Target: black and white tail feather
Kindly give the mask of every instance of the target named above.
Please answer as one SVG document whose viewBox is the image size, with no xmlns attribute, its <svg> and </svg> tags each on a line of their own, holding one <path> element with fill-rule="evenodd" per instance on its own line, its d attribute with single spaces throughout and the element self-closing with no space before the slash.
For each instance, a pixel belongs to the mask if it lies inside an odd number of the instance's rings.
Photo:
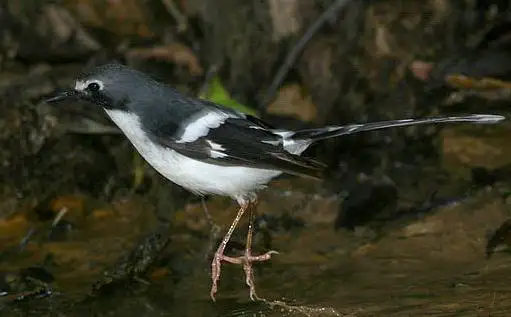
<svg viewBox="0 0 511 317">
<path fill-rule="evenodd" d="M 493 115 L 485 115 L 473 114 L 475 115 L 442 117 L 436 117 L 420 119 L 406 119 L 375 122 L 360 124 L 351 124 L 343 126 L 333 126 L 293 131 L 281 130 L 273 130 L 273 132 L 283 136 L 284 149 L 292 154 L 299 155 L 304 151 L 313 143 L 326 139 L 369 131 L 397 127 L 402 127 L 416 125 L 462 122 L 467 122 L 483 124 L 493 124 L 502 120 L 503 116 Z M 321 173 L 326 166 L 320 163 L 314 168 L 314 172 L 305 176 L 316 178 L 316 175 L 322 176 Z M 317 161 L 313 161 L 317 165 Z"/>
<path fill-rule="evenodd" d="M 493 124 L 502 120 L 502 116 L 492 115 L 482 115 L 476 114 L 474 115 L 462 116 L 423 118 L 425 119 L 409 119 L 395 120 L 357 124 L 353 124 L 342 126 L 335 126 L 312 129 L 306 129 L 293 132 L 290 136 L 293 139 L 311 140 L 312 142 L 340 136 L 345 135 L 358 133 L 367 131 L 383 129 L 395 127 L 401 127 L 413 125 L 446 123 L 453 122 L 467 122 L 485 124 Z"/>
</svg>

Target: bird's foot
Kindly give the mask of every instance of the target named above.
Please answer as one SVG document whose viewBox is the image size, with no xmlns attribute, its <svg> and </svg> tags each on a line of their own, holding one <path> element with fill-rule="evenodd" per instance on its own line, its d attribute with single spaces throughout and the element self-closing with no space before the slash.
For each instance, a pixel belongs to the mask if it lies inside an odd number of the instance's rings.
<svg viewBox="0 0 511 317">
<path fill-rule="evenodd" d="M 250 296 L 251 300 L 255 301 L 260 299 L 256 293 L 254 280 L 253 275 L 252 262 L 261 262 L 265 261 L 270 260 L 273 254 L 278 254 L 277 251 L 272 250 L 260 255 L 252 255 L 251 250 L 247 250 L 243 256 L 237 257 L 233 257 L 227 256 L 223 254 L 223 250 L 218 250 L 215 254 L 212 263 L 212 285 L 210 295 L 213 301 L 215 301 L 215 295 L 217 291 L 218 283 L 220 279 L 221 261 L 229 262 L 229 263 L 242 265 L 245 272 L 246 279 L 246 283 L 249 287 L 250 291 Z"/>
</svg>

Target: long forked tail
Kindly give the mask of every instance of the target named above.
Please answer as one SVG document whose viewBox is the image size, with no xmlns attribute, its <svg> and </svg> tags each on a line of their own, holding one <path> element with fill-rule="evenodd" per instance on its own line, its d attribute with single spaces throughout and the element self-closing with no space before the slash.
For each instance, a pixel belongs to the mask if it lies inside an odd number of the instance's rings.
<svg viewBox="0 0 511 317">
<path fill-rule="evenodd" d="M 360 124 L 353 124 L 342 126 L 332 126 L 320 128 L 300 130 L 293 133 L 290 138 L 294 140 L 310 140 L 311 142 L 324 139 L 367 131 L 389 128 L 396 127 L 400 127 L 425 124 L 452 123 L 457 122 L 463 122 L 483 124 L 494 124 L 506 119 L 503 116 L 497 115 L 473 114 L 475 115 L 443 117 L 435 117 L 419 119 L 408 119 L 384 121 Z"/>
</svg>

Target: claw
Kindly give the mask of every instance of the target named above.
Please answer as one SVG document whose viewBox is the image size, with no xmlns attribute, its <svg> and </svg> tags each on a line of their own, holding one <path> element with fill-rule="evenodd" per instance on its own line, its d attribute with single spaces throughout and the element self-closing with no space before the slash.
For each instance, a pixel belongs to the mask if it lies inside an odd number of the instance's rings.
<svg viewBox="0 0 511 317">
<path fill-rule="evenodd" d="M 260 255 L 252 256 L 250 251 L 244 255 L 239 257 L 230 257 L 222 254 L 224 251 L 219 249 L 215 254 L 214 258 L 212 262 L 212 287 L 210 292 L 210 296 L 213 301 L 215 301 L 215 295 L 217 291 L 218 287 L 218 282 L 220 278 L 221 261 L 223 261 L 234 264 L 242 265 L 245 272 L 245 279 L 246 283 L 250 290 L 250 296 L 251 300 L 255 301 L 260 299 L 257 295 L 255 289 L 255 285 L 254 281 L 252 263 L 255 262 L 261 262 L 270 260 L 272 255 L 280 253 L 278 251 L 272 250 Z"/>
<path fill-rule="evenodd" d="M 214 255 L 211 266 L 211 270 L 212 286 L 210 292 L 210 296 L 213 301 L 216 301 L 215 296 L 218 289 L 218 283 L 220 279 L 221 267 L 221 261 L 228 262 L 234 264 L 242 265 L 245 272 L 245 280 L 250 290 L 250 297 L 252 301 L 260 300 L 256 293 L 253 275 L 252 263 L 266 261 L 270 260 L 273 254 L 278 254 L 278 251 L 272 250 L 260 255 L 252 256 L 251 251 L 254 216 L 250 207 L 255 203 L 252 201 L 244 204 L 240 204 L 240 208 L 235 218 Z M 233 233 L 239 221 L 246 210 L 250 210 L 249 225 L 247 236 L 245 251 L 245 255 L 238 257 L 232 257 L 224 255 L 225 248 Z"/>
</svg>

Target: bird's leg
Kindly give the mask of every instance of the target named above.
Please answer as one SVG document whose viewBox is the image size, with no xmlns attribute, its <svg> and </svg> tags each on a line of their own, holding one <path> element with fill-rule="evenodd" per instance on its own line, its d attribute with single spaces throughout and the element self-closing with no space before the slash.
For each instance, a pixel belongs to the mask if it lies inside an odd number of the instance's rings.
<svg viewBox="0 0 511 317">
<path fill-rule="evenodd" d="M 211 271 L 212 285 L 210 295 L 213 301 L 215 301 L 215 295 L 217 291 L 218 284 L 219 278 L 220 280 L 221 261 L 227 258 L 224 254 L 224 250 L 232 235 L 238 223 L 245 212 L 250 205 L 249 201 L 240 204 L 240 208 L 237 214 L 228 231 L 224 237 L 217 250 L 214 255 L 211 267 Z"/>
<path fill-rule="evenodd" d="M 217 285 L 220 275 L 220 263 L 222 260 L 234 264 L 242 264 L 246 277 L 246 283 L 249 287 L 250 291 L 250 298 L 253 300 L 258 300 L 259 298 L 256 293 L 253 275 L 252 262 L 260 262 L 269 260 L 273 254 L 277 254 L 277 251 L 269 251 L 261 255 L 253 256 L 251 250 L 254 227 L 254 217 L 255 213 L 253 212 L 257 201 L 254 199 L 246 203 L 241 205 L 241 207 L 227 234 L 217 250 L 212 265 L 212 277 L 213 283 L 210 295 L 213 300 L 215 300 L 214 296 L 217 290 Z M 245 255 L 238 257 L 230 257 L 223 254 L 225 248 L 236 226 L 243 214 L 247 209 L 249 212 L 249 223 L 245 251 Z"/>
<path fill-rule="evenodd" d="M 273 250 L 269 251 L 264 254 L 256 256 L 252 256 L 252 252 L 251 248 L 252 242 L 255 213 L 254 210 L 257 202 L 253 201 L 249 210 L 249 222 L 246 242 L 245 255 L 242 257 L 235 259 L 237 260 L 241 260 L 243 264 L 243 268 L 245 272 L 246 278 L 246 283 L 249 287 L 250 291 L 250 298 L 253 300 L 260 300 L 256 293 L 253 273 L 252 262 L 261 261 L 266 261 L 270 259 L 272 254 L 278 254 L 278 252 Z"/>
</svg>

